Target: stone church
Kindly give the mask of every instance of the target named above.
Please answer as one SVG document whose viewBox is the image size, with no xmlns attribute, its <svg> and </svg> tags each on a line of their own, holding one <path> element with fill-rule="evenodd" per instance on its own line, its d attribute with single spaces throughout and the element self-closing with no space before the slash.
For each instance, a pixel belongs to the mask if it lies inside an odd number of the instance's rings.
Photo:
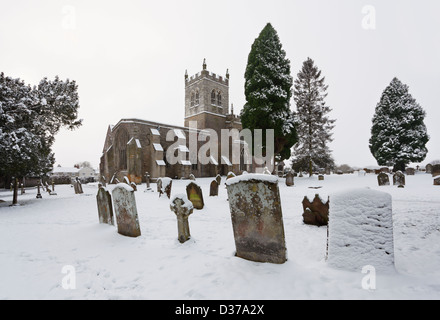
<svg viewBox="0 0 440 320">
<path fill-rule="evenodd" d="M 197 131 L 198 135 L 203 129 L 214 129 L 220 139 L 222 129 L 242 129 L 240 117 L 233 114 L 233 106 L 229 112 L 229 71 L 224 77 L 208 71 L 204 60 L 202 71 L 191 77 L 185 72 L 185 117 L 183 126 L 170 125 L 147 120 L 135 119 L 122 119 L 115 125 L 109 125 L 107 132 L 100 164 L 100 174 L 109 182 L 122 181 L 126 175 L 131 182 L 140 183 L 145 180 L 147 171 L 153 180 L 162 177 L 179 178 L 189 178 L 191 173 L 196 177 L 212 177 L 218 174 L 225 175 L 231 171 L 238 174 L 244 171 L 251 171 L 251 166 L 243 163 L 231 165 L 231 147 L 229 156 L 221 155 L 220 151 L 217 159 L 211 156 L 209 164 L 203 165 L 197 161 L 197 156 L 189 153 L 189 139 L 190 131 L 195 129 L 189 127 L 190 122 L 197 121 Z M 171 146 L 185 156 L 175 164 L 169 164 L 166 157 L 166 153 Z M 171 130 L 176 138 L 172 141 L 167 141 L 167 135 Z M 197 151 L 206 142 L 197 142 Z M 176 141 L 178 145 L 176 149 Z"/>
</svg>

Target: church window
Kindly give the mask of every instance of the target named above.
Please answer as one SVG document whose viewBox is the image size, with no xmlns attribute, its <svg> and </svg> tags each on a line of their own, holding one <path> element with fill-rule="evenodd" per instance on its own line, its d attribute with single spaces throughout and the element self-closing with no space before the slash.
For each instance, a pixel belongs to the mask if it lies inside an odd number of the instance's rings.
<svg viewBox="0 0 440 320">
<path fill-rule="evenodd" d="M 219 92 L 217 96 L 217 106 L 221 107 L 222 105 L 222 99 L 221 92 Z"/>
<path fill-rule="evenodd" d="M 191 107 L 194 107 L 195 105 L 195 95 L 193 91 L 191 94 Z"/>
<path fill-rule="evenodd" d="M 216 105 L 216 93 L 214 89 L 211 94 L 211 103 L 212 105 Z"/>
<path fill-rule="evenodd" d="M 200 96 L 199 91 L 196 91 L 195 98 L 195 104 L 197 107 L 200 103 Z"/>
</svg>

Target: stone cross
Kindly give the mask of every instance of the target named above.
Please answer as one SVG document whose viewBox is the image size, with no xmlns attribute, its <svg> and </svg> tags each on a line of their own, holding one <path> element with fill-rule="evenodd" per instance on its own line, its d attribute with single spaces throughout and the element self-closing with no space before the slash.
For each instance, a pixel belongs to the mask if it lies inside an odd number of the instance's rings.
<svg viewBox="0 0 440 320">
<path fill-rule="evenodd" d="M 123 183 L 117 184 L 112 192 L 114 207 L 118 228 L 118 233 L 125 236 L 132 237 L 139 237 L 141 234 L 134 191 L 131 187 Z"/>
<path fill-rule="evenodd" d="M 204 208 L 204 203 L 202 190 L 199 185 L 193 182 L 192 182 L 187 185 L 186 189 L 187 197 L 192 203 L 195 209 L 200 210 Z"/>
<path fill-rule="evenodd" d="M 192 203 L 188 200 L 187 196 L 182 194 L 175 196 L 170 205 L 170 209 L 176 214 L 178 225 L 178 239 L 180 243 L 183 243 L 190 239 L 190 231 L 189 227 L 188 218 L 193 212 L 193 207 Z"/>
<path fill-rule="evenodd" d="M 114 225 L 114 219 L 113 210 L 112 199 L 109 191 L 108 191 L 103 187 L 101 186 L 98 190 L 97 197 L 96 195 L 97 201 L 98 211 L 99 217 L 99 221 L 101 224 L 105 224 Z"/>
<path fill-rule="evenodd" d="M 282 215 L 281 202 L 277 177 L 263 174 L 252 174 L 231 179 L 226 182 L 235 241 L 236 249 L 236 256 L 249 260 L 257 262 L 266 262 L 278 264 L 283 264 L 287 260 L 283 219 Z"/>
</svg>

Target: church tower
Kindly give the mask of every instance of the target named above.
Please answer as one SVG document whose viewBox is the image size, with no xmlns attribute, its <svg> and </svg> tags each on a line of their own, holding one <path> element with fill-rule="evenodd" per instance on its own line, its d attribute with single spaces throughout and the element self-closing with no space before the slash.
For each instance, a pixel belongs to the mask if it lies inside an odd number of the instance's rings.
<svg viewBox="0 0 440 320">
<path fill-rule="evenodd" d="M 184 126 L 189 127 L 189 121 L 197 121 L 197 129 L 204 129 L 208 128 L 216 130 L 220 135 L 220 130 L 226 128 L 226 119 L 229 112 L 228 108 L 229 104 L 229 73 L 227 70 L 225 78 L 207 70 L 206 60 L 204 60 L 202 71 L 193 76 L 189 77 L 187 71 L 185 74 L 185 117 Z"/>
</svg>

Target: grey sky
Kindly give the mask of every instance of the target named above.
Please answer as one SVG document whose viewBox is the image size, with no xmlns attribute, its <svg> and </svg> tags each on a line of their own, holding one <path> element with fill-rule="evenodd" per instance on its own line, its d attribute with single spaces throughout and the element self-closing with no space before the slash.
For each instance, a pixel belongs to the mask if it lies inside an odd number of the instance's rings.
<svg viewBox="0 0 440 320">
<path fill-rule="evenodd" d="M 427 112 L 426 124 L 431 138 L 427 161 L 440 159 L 440 139 L 438 95 L 440 81 L 439 0 L 407 1 L 398 0 L 376 1 L 343 0 L 333 1 L 318 0 L 306 1 L 278 0 L 266 1 L 244 0 L 128 1 L 0 0 L 0 70 L 9 76 L 20 78 L 31 84 L 37 84 L 41 78 L 58 76 L 78 81 L 80 97 L 80 117 L 84 119 L 84 125 L 74 132 L 64 131 L 59 134 L 54 148 L 58 165 L 71 166 L 76 162 L 87 160 L 98 167 L 108 124 L 115 124 L 122 118 L 139 118 L 183 126 L 184 108 L 184 75 L 186 68 L 191 76 L 201 70 L 203 58 L 207 58 L 208 70 L 224 75 L 228 67 L 231 75 L 230 99 L 237 114 L 244 104 L 244 73 L 251 45 L 267 22 L 271 22 L 279 34 L 283 47 L 292 63 L 292 75 L 295 79 L 304 60 L 310 56 L 321 69 L 329 87 L 327 102 L 333 109 L 331 116 L 337 120 L 332 147 L 336 162 L 360 166 L 377 164 L 368 149 L 372 115 L 382 92 L 395 76 L 410 86 L 410 92 Z M 365 30 L 362 26 L 363 17 L 362 8 L 370 4 L 376 9 L 376 30 Z"/>
</svg>

